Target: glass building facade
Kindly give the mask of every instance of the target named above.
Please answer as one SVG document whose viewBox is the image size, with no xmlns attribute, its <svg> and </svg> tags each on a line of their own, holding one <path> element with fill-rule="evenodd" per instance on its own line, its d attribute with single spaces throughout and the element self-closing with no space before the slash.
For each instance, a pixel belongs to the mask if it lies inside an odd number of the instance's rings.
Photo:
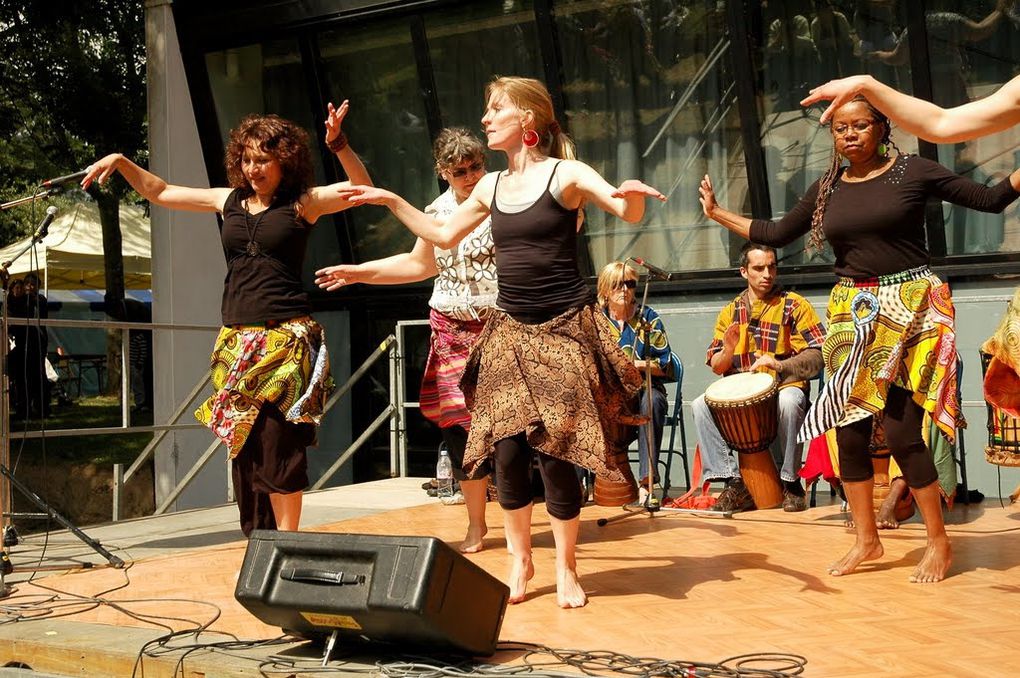
<svg viewBox="0 0 1020 678">
<path fill-rule="evenodd" d="M 740 241 L 702 215 L 696 188 L 703 174 L 711 175 L 721 204 L 750 217 L 781 217 L 825 170 L 833 152 L 831 136 L 818 122 L 822 108 L 804 109 L 798 103 L 813 85 L 835 77 L 865 72 L 902 91 L 951 107 L 987 95 L 1015 75 L 1020 54 L 1020 4 L 981 0 L 501 0 L 458 1 L 284 0 L 263 3 L 174 1 L 173 9 L 206 161 L 213 184 L 223 182 L 222 151 L 226 134 L 246 113 L 273 112 L 300 122 L 319 140 L 327 101 L 351 100 L 352 110 L 344 127 L 375 181 L 423 207 L 443 188 L 433 172 L 430 143 L 443 126 L 462 125 L 480 132 L 484 85 L 498 74 L 537 77 L 549 85 L 561 126 L 575 139 L 579 157 L 612 182 L 638 177 L 669 195 L 667 203 L 650 203 L 644 221 L 633 226 L 591 209 L 583 231 L 581 261 L 588 276 L 610 261 L 638 255 L 676 273 L 674 282 L 655 283 L 657 297 L 738 286 L 734 273 Z M 928 211 L 927 232 L 934 267 L 954 276 L 992 276 L 1020 271 L 1020 219 L 1012 208 L 1002 215 L 980 214 L 934 203 Z M 330 263 L 364 261 L 408 250 L 414 239 L 384 208 L 364 207 L 319 222 L 305 266 L 309 290 L 314 269 Z M 342 308 L 352 313 L 354 361 L 375 347 L 398 319 L 424 316 L 429 285 L 348 290 L 332 295 L 315 293 L 319 311 Z M 1010 130 L 972 142 L 936 147 L 893 129 L 893 140 L 900 150 L 932 158 L 981 183 L 997 183 L 1020 163 L 1018 131 Z M 807 285 L 831 283 L 830 253 L 808 256 L 801 241 L 780 251 L 783 280 Z M 321 183 L 343 179 L 338 163 L 320 143 L 316 170 Z M 410 432 L 413 440 L 439 440 L 424 422 L 411 417 Z M 424 357 L 424 350 L 413 353 L 407 371 L 411 395 Z M 356 409 L 383 397 L 378 388 L 355 400 Z M 489 169 L 501 169 L 504 159 L 489 157 Z"/>
</svg>

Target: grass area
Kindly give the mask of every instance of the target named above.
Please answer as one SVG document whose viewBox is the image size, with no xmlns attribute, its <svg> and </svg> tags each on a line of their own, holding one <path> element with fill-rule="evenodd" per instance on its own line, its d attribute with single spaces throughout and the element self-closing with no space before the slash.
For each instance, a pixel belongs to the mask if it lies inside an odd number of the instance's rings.
<svg viewBox="0 0 1020 678">
<path fill-rule="evenodd" d="M 92 463 L 101 466 L 109 466 L 115 463 L 130 464 L 152 438 L 152 433 L 132 433 L 134 434 L 81 435 L 40 439 L 11 439 L 10 454 L 12 465 L 21 456 L 20 462 L 26 464 L 42 464 L 44 457 L 50 462 Z M 95 396 L 80 398 L 72 404 L 53 406 L 51 414 L 43 423 L 36 416 L 27 421 L 17 418 L 11 420 L 11 433 L 15 434 L 27 431 L 39 431 L 45 423 L 45 430 L 70 429 L 119 426 L 121 422 L 120 402 L 116 396 Z M 131 425 L 152 425 L 152 412 L 132 413 Z"/>
</svg>

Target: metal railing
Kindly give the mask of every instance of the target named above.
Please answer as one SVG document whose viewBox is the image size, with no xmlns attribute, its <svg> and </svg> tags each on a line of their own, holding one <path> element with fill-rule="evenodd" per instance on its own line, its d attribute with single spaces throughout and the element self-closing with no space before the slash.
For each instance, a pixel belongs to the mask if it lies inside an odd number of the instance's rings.
<svg viewBox="0 0 1020 678">
<path fill-rule="evenodd" d="M 210 381 L 210 375 L 206 372 L 175 409 L 166 423 L 143 426 L 131 426 L 130 402 L 129 333 L 125 331 L 121 337 L 121 426 L 11 432 L 6 421 L 0 433 L 5 450 L 13 439 L 55 438 L 88 435 L 111 435 L 137 433 L 154 433 L 153 437 L 125 471 L 123 464 L 113 464 L 113 501 L 112 520 L 121 520 L 121 498 L 123 487 L 150 459 L 159 445 L 170 432 L 206 428 L 199 423 L 180 423 L 181 418 Z M 323 414 L 331 410 L 384 354 L 389 354 L 390 370 L 390 402 L 369 426 L 312 485 L 311 489 L 321 489 L 385 422 L 390 421 L 391 453 L 391 476 L 406 475 L 406 446 L 403 434 L 403 410 L 398 405 L 398 370 L 402 371 L 402 361 L 399 355 L 397 338 L 391 333 L 327 401 Z M 219 332 L 220 326 L 112 321 L 11 318 L 9 324 L 68 328 L 138 330 L 144 331 L 161 330 Z M 154 516 L 165 513 L 206 466 L 223 442 L 216 438 L 205 450 L 155 509 Z M 404 452 L 400 456 L 396 451 L 398 444 Z M 7 397 L 6 388 L 2 396 Z"/>
</svg>

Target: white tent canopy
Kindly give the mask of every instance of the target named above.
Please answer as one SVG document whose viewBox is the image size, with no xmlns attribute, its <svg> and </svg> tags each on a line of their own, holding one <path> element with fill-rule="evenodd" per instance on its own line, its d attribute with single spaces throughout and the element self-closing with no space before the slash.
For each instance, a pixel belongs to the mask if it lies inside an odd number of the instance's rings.
<svg viewBox="0 0 1020 678">
<path fill-rule="evenodd" d="M 48 234 L 35 248 L 35 253 L 28 251 L 10 266 L 11 278 L 17 278 L 34 271 L 39 275 L 42 289 L 105 289 L 103 237 L 98 208 L 94 202 L 79 202 L 74 208 L 59 214 L 48 229 Z M 141 208 L 121 204 L 120 209 L 120 224 L 125 282 L 126 289 L 151 289 L 151 256 L 150 221 Z M 29 236 L 0 250 L 0 261 L 8 261 L 29 243 Z"/>
</svg>

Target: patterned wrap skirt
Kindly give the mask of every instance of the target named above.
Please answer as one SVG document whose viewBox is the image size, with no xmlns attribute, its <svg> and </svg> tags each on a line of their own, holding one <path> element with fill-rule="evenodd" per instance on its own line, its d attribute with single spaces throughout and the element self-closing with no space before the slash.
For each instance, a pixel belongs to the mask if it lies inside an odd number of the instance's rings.
<svg viewBox="0 0 1020 678">
<path fill-rule="evenodd" d="M 608 480 L 621 481 L 628 479 L 621 471 L 616 455 L 634 438 L 634 427 L 646 421 L 636 413 L 636 396 L 643 383 L 640 373 L 616 342 L 610 322 L 594 304 L 572 309 L 546 322 L 531 325 L 518 322 L 502 311 L 493 313 L 469 357 L 461 384 L 472 418 L 463 467 L 469 478 L 482 478 L 490 471 L 494 442 L 524 432 L 530 446 L 553 457 L 577 464 Z"/>
<path fill-rule="evenodd" d="M 807 414 L 799 434 L 799 441 L 807 442 L 835 427 L 849 424 L 881 412 L 884 408 L 889 386 L 895 385 L 913 393 L 914 400 L 925 410 L 948 441 L 954 441 L 957 428 L 965 425 L 957 394 L 957 357 L 953 307 L 949 287 L 925 266 L 895 274 L 862 280 L 841 278 L 831 292 L 828 308 L 828 329 L 823 348 L 827 377 L 823 390 Z"/>
<path fill-rule="evenodd" d="M 216 392 L 196 410 L 195 417 L 225 443 L 231 460 L 241 451 L 263 404 L 268 403 L 277 407 L 288 422 L 319 424 L 326 401 L 333 388 L 323 328 L 308 315 L 272 326 L 252 325 L 224 327 L 219 332 L 211 357 L 211 379 Z"/>
<path fill-rule="evenodd" d="M 485 320 L 458 320 L 433 309 L 430 313 L 429 321 L 432 330 L 429 353 L 422 381 L 419 399 L 422 414 L 441 428 L 460 426 L 469 430 L 471 419 L 460 383 L 469 354 L 485 327 Z"/>
</svg>

